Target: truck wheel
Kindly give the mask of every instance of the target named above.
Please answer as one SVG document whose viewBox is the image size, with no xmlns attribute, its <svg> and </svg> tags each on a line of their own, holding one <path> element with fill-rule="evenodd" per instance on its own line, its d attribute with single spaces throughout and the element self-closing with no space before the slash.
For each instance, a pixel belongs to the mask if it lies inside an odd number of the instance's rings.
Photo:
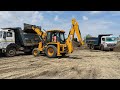
<svg viewBox="0 0 120 90">
<path fill-rule="evenodd" d="M 8 48 L 6 51 L 5 55 L 8 57 L 12 57 L 16 55 L 16 49 L 11 47 L 12 48 Z"/>
<path fill-rule="evenodd" d="M 39 52 L 38 48 L 34 48 L 36 49 L 33 49 L 32 54 L 33 55 L 36 57 L 37 56 L 39 56 L 40 50 Z"/>
<path fill-rule="evenodd" d="M 101 49 L 103 52 L 104 50 L 104 46 L 102 44 Z"/>
<path fill-rule="evenodd" d="M 46 55 L 50 58 L 55 58 L 57 55 L 57 48 L 55 46 L 51 45 L 49 45 L 46 49 L 45 51 Z"/>
<path fill-rule="evenodd" d="M 95 49 L 94 45 L 91 45 L 91 49 L 94 50 Z"/>
</svg>

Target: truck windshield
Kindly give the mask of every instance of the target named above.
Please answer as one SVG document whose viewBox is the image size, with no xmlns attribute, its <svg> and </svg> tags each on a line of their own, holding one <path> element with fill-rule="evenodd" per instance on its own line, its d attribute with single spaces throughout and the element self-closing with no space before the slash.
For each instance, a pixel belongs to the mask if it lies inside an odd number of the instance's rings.
<svg viewBox="0 0 120 90">
<path fill-rule="evenodd" d="M 108 37 L 107 36 L 106 41 L 117 41 L 117 38 L 113 37 Z"/>
<path fill-rule="evenodd" d="M 2 31 L 0 31 L 0 38 L 2 38 Z"/>
</svg>

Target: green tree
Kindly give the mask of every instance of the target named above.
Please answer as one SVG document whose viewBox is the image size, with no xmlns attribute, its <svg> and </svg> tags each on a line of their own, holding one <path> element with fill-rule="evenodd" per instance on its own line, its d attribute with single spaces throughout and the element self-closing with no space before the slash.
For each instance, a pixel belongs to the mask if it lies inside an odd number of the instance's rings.
<svg viewBox="0 0 120 90">
<path fill-rule="evenodd" d="M 85 36 L 87 37 L 86 38 L 92 37 L 93 36 L 89 34 Z"/>
<path fill-rule="evenodd" d="M 92 37 L 92 35 L 88 34 L 84 37 L 84 41 L 86 42 L 86 38 Z"/>
</svg>

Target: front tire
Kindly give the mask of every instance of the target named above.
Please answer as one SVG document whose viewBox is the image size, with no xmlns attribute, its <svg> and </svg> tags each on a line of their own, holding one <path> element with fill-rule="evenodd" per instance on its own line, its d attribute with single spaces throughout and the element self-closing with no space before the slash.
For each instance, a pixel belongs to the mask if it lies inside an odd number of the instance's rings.
<svg viewBox="0 0 120 90">
<path fill-rule="evenodd" d="M 6 51 L 5 55 L 8 57 L 12 57 L 16 55 L 16 49 L 11 47 L 12 48 L 8 48 Z"/>
<path fill-rule="evenodd" d="M 39 48 L 34 48 L 36 49 L 33 49 L 32 53 L 35 57 L 39 56 L 40 52 L 38 49 Z"/>
</svg>

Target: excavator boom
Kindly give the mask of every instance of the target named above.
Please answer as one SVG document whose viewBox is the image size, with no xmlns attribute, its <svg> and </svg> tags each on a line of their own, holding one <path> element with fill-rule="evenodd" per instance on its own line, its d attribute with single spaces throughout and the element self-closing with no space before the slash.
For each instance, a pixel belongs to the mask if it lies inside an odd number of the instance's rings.
<svg viewBox="0 0 120 90">
<path fill-rule="evenodd" d="M 77 36 L 79 43 L 80 41 L 80 45 L 83 45 L 84 44 L 82 39 L 81 34 L 78 23 L 76 20 L 77 19 L 72 19 L 72 26 L 67 39 L 66 42 L 66 43 L 68 47 L 68 53 L 72 53 L 73 52 L 73 48 L 72 41 L 74 38 L 74 37 L 75 31 Z"/>
<path fill-rule="evenodd" d="M 81 34 L 78 23 L 76 20 L 77 19 L 72 19 L 72 26 L 75 33 L 76 31 L 76 34 L 78 38 L 78 40 L 82 46 L 84 44 L 82 39 Z M 73 37 L 74 39 L 74 34 Z"/>
</svg>

